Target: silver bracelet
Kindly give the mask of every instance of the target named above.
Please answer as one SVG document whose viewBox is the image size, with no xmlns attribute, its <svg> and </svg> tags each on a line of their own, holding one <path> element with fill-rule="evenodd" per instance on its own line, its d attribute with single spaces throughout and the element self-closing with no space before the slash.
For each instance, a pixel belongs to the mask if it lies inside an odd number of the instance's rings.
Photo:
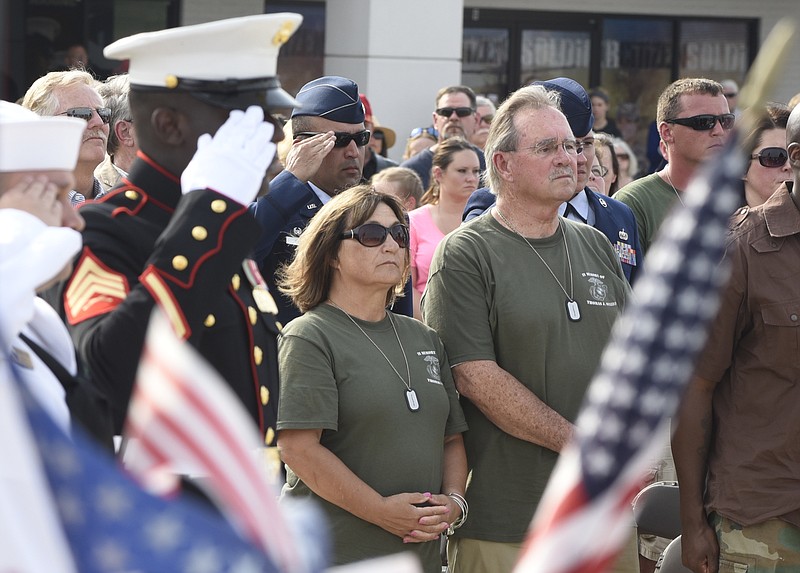
<svg viewBox="0 0 800 573">
<path fill-rule="evenodd" d="M 460 528 L 465 522 L 468 516 L 469 508 L 467 501 L 462 495 L 454 492 L 452 492 L 447 494 L 448 497 L 452 499 L 461 510 L 462 514 L 458 519 L 449 526 L 445 533 L 448 536 L 452 535 L 456 529 Z"/>
</svg>

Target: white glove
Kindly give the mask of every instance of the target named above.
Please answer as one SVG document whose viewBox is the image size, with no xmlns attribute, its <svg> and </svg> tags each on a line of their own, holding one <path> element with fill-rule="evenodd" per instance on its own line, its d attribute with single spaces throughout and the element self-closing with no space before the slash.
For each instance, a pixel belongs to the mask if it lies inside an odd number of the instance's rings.
<svg viewBox="0 0 800 573">
<path fill-rule="evenodd" d="M 184 194 L 200 189 L 211 189 L 241 204 L 246 205 L 253 201 L 260 189 L 268 167 L 271 163 L 276 151 L 276 145 L 271 141 L 275 126 L 264 121 L 264 113 L 262 107 L 252 106 L 245 112 L 235 110 L 231 111 L 229 117 L 212 138 L 210 134 L 200 136 L 197 143 L 197 150 L 181 176 L 181 187 Z"/>
</svg>

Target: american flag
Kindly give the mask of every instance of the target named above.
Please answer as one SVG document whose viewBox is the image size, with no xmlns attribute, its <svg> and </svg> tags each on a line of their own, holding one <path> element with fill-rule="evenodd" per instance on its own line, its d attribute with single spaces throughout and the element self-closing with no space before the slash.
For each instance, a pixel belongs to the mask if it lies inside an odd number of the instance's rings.
<svg viewBox="0 0 800 573">
<path fill-rule="evenodd" d="M 273 559 L 282 572 L 303 572 L 321 569 L 325 562 L 327 544 L 321 532 L 310 536 L 312 543 L 303 543 L 303 537 L 319 523 L 319 514 L 307 506 L 290 505 L 293 519 L 289 519 L 277 502 L 277 487 L 268 480 L 258 432 L 247 412 L 216 371 L 198 355 L 194 348 L 178 338 L 161 312 L 154 312 L 149 328 L 126 423 L 126 437 L 133 444 L 125 458 L 126 469 L 146 484 L 163 484 L 165 476 L 177 473 L 199 477 L 198 483 L 239 530 Z"/>
<path fill-rule="evenodd" d="M 665 434 L 663 426 L 675 413 L 683 391 L 692 374 L 694 362 L 706 339 L 708 326 L 718 308 L 719 291 L 728 274 L 722 264 L 728 220 L 738 205 L 745 160 L 734 132 L 723 152 L 690 184 L 684 196 L 685 205 L 674 210 L 664 222 L 659 239 L 648 254 L 646 271 L 635 286 L 632 301 L 613 329 L 611 339 L 602 356 L 601 365 L 588 390 L 578 421 L 575 440 L 561 455 L 540 503 L 514 573 L 601 572 L 607 570 L 632 532 L 630 501 L 640 487 L 649 463 L 664 446 L 657 437 Z"/>
<path fill-rule="evenodd" d="M 146 493 L 118 468 L 115 460 L 75 429 L 72 438 L 63 433 L 21 383 L 18 389 L 7 383 L 0 393 L 0 412 L 15 412 L 13 434 L 4 433 L 4 440 L 22 436 L 27 448 L 27 464 L 36 478 L 27 484 L 32 493 L 50 507 L 38 522 L 47 525 L 47 530 L 19 530 L 19 524 L 27 522 L 28 515 L 16 515 L 17 527 L 10 531 L 2 530 L 0 534 L 23 546 L 49 560 L 47 569 L 8 561 L 7 555 L 0 555 L 0 571 L 39 571 L 95 573 L 271 573 L 280 571 L 274 562 L 258 547 L 245 540 L 222 518 L 208 509 L 184 499 L 167 501 Z M 0 508 L 12 507 L 15 500 L 6 498 L 14 493 L 4 488 L 0 490 Z"/>
</svg>

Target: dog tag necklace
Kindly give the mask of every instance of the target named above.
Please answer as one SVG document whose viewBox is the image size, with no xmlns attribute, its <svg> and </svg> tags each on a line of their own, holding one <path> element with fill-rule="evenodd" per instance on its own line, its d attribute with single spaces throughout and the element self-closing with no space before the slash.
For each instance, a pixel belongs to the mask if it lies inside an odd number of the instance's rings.
<svg viewBox="0 0 800 573">
<path fill-rule="evenodd" d="M 520 233 L 516 229 L 495 205 L 495 210 L 504 223 L 527 244 L 542 262 L 563 292 L 566 297 L 565 305 L 567 316 L 570 321 L 577 322 L 581 320 L 581 316 L 579 304 L 574 298 L 574 288 L 572 266 L 566 236 L 560 220 L 558 222 L 564 242 L 568 266 L 570 292 L 566 290 L 548 264 L 529 241 Z"/>
<path fill-rule="evenodd" d="M 391 312 L 386 313 L 388 317 L 402 353 L 406 368 L 408 382 L 404 379 L 383 351 L 351 315 L 332 301 L 328 300 L 329 304 L 336 308 L 346 315 L 350 320 L 364 335 L 380 353 L 387 362 L 406 388 L 405 393 L 405 398 L 408 408 L 412 412 L 416 412 L 421 408 L 416 393 L 412 388 L 411 383 L 410 369 L 406 354 L 393 320 Z"/>
</svg>

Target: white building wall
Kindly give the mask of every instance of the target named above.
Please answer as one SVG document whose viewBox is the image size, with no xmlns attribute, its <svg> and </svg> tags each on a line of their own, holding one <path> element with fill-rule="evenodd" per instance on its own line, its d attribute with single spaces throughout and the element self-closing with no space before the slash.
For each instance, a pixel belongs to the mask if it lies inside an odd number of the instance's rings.
<svg viewBox="0 0 800 573">
<path fill-rule="evenodd" d="M 398 161 L 402 155 L 407 134 L 414 128 L 431 124 L 435 95 L 441 86 L 460 84 L 463 5 L 461 0 L 328 0 L 326 12 L 326 43 L 325 74 L 349 77 L 358 83 L 360 90 L 368 96 L 375 115 L 381 123 L 395 130 L 398 135 L 397 141 L 389 156 Z"/>
</svg>

